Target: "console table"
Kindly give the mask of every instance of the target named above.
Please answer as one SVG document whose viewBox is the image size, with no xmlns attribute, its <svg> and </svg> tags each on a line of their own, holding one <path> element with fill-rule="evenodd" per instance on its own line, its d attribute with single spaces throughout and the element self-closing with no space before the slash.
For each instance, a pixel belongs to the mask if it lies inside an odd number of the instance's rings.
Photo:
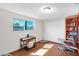
<svg viewBox="0 0 79 59">
<path fill-rule="evenodd" d="M 23 47 L 27 47 L 27 45 L 29 42 L 34 40 L 34 46 L 36 42 L 36 37 L 31 36 L 29 37 L 24 37 L 20 39 L 20 49 L 25 48 Z"/>
</svg>

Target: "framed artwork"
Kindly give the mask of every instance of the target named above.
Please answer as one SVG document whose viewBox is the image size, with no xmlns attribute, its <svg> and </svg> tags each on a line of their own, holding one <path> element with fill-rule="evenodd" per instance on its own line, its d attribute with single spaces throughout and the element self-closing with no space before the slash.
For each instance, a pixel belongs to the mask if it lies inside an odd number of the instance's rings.
<svg viewBox="0 0 79 59">
<path fill-rule="evenodd" d="M 20 19 L 16 18 L 13 18 L 13 31 L 21 31 L 28 30 L 32 30 L 33 28 L 33 21 L 25 20 Z"/>
<path fill-rule="evenodd" d="M 33 28 L 33 21 L 25 21 L 25 30 L 32 30 Z"/>
<path fill-rule="evenodd" d="M 25 28 L 25 21 L 24 20 L 16 19 L 18 18 L 13 18 L 13 31 L 23 31 Z"/>
</svg>

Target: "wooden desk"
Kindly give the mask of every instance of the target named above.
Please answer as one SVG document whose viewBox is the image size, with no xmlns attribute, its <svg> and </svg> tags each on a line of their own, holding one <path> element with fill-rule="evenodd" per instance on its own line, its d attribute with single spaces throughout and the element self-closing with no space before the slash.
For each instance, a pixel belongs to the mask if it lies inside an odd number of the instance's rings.
<svg viewBox="0 0 79 59">
<path fill-rule="evenodd" d="M 36 37 L 31 36 L 29 37 L 24 37 L 20 39 L 20 49 L 24 48 L 25 46 L 26 48 L 27 43 L 33 40 L 35 40 L 34 46 L 36 42 Z"/>
</svg>

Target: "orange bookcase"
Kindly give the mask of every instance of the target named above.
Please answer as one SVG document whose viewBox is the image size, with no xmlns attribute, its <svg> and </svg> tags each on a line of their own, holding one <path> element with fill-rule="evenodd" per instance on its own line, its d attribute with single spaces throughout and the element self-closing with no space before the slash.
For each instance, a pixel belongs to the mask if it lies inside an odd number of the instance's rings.
<svg viewBox="0 0 79 59">
<path fill-rule="evenodd" d="M 73 42 L 72 43 L 73 45 L 77 47 L 79 47 L 79 15 L 73 15 L 75 16 L 70 16 L 66 18 L 65 17 L 66 27 L 66 35 L 65 33 L 66 37 L 65 36 L 66 40 L 67 41 Z"/>
</svg>

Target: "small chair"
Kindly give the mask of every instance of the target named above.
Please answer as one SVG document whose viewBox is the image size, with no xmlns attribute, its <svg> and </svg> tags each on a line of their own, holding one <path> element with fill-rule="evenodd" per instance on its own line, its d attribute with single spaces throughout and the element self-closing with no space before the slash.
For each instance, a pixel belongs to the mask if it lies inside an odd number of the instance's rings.
<svg viewBox="0 0 79 59">
<path fill-rule="evenodd" d="M 57 48 L 63 53 L 60 55 L 63 55 L 64 50 L 67 51 L 73 52 L 78 48 L 72 47 L 74 46 L 69 46 L 64 43 L 65 42 L 64 39 L 58 39 L 58 40 L 60 43 L 60 47 Z"/>
</svg>

